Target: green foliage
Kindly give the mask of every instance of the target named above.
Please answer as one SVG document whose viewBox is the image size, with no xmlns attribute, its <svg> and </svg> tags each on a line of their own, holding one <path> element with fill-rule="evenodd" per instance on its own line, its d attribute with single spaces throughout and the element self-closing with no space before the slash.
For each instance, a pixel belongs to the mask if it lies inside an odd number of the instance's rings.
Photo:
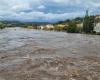
<svg viewBox="0 0 100 80">
<path fill-rule="evenodd" d="M 83 18 L 82 17 L 78 17 L 73 20 L 77 23 L 82 23 L 83 22 Z"/>
<path fill-rule="evenodd" d="M 70 19 L 68 19 L 63 22 L 68 23 L 70 22 Z"/>
<path fill-rule="evenodd" d="M 33 27 L 31 26 L 27 26 L 28 29 L 33 29 Z"/>
<path fill-rule="evenodd" d="M 83 32 L 87 33 L 91 33 L 93 31 L 94 25 L 94 16 L 86 16 L 84 19 L 83 28 Z"/>
<path fill-rule="evenodd" d="M 76 26 L 75 22 L 69 22 L 67 29 L 67 32 L 70 33 L 76 33 L 77 31 L 77 24 Z"/>
<path fill-rule="evenodd" d="M 1 23 L 0 24 L 0 29 L 3 29 L 7 26 L 5 24 Z"/>
<path fill-rule="evenodd" d="M 63 21 L 59 21 L 58 24 L 63 24 L 64 22 Z"/>
</svg>

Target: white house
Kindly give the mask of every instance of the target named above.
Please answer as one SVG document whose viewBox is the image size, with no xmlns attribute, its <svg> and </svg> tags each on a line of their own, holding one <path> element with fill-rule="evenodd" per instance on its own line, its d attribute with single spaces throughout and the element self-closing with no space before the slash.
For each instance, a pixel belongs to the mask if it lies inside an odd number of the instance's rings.
<svg viewBox="0 0 100 80">
<path fill-rule="evenodd" d="M 44 29 L 44 25 L 42 25 L 37 27 L 42 30 Z"/>
<path fill-rule="evenodd" d="M 96 23 L 95 28 L 94 26 L 94 31 L 98 33 L 100 32 L 100 23 Z"/>
<path fill-rule="evenodd" d="M 44 30 L 50 30 L 54 29 L 54 26 L 51 24 L 46 24 L 48 25 L 44 25 L 38 26 L 39 29 Z"/>
<path fill-rule="evenodd" d="M 46 24 L 46 29 L 51 30 L 49 29 L 54 29 L 54 26 L 50 24 L 48 24 L 47 26 Z"/>
<path fill-rule="evenodd" d="M 78 24 L 77 25 L 78 28 L 83 28 L 83 22 Z"/>
<path fill-rule="evenodd" d="M 94 30 L 96 33 L 100 33 L 100 15 L 98 15 L 97 17 L 96 15 L 95 22 Z"/>
</svg>

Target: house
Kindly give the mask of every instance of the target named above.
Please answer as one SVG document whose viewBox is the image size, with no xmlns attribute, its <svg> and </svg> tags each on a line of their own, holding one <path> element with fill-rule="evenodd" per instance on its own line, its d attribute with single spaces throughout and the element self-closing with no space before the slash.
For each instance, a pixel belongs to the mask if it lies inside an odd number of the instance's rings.
<svg viewBox="0 0 100 80">
<path fill-rule="evenodd" d="M 55 27 L 51 24 L 46 24 L 48 25 L 42 25 L 38 26 L 39 29 L 44 30 L 53 30 L 54 28 Z"/>
<path fill-rule="evenodd" d="M 82 23 L 78 23 L 77 26 L 79 28 L 83 28 L 83 21 Z"/>
<path fill-rule="evenodd" d="M 60 30 L 58 31 L 64 30 L 66 25 L 64 24 L 58 24 L 54 26 L 55 31 L 56 30 Z"/>
<path fill-rule="evenodd" d="M 96 33 L 100 33 L 100 15 L 98 15 L 95 17 L 94 30 Z"/>
<path fill-rule="evenodd" d="M 97 23 L 94 28 L 94 30 L 96 33 L 100 33 L 100 23 Z"/>
<path fill-rule="evenodd" d="M 38 29 L 43 30 L 45 26 L 44 25 L 40 25 L 39 27 L 38 25 Z"/>
<path fill-rule="evenodd" d="M 49 24 L 45 26 L 45 29 L 48 30 L 53 30 L 54 28 L 54 26 L 50 24 Z"/>
</svg>

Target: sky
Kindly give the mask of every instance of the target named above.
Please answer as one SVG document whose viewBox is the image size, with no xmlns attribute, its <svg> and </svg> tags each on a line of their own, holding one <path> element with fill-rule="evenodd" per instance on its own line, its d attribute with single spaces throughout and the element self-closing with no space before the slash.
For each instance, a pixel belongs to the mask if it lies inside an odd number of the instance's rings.
<svg viewBox="0 0 100 80">
<path fill-rule="evenodd" d="M 12 20 L 18 21 L 35 22 L 53 22 L 60 21 L 68 19 L 72 19 L 72 18 L 84 16 L 87 9 L 89 10 L 89 14 L 94 15 L 98 14 L 99 16 L 100 12 L 100 0 L 0 0 L 0 20 L 9 20 L 13 21 Z"/>
</svg>

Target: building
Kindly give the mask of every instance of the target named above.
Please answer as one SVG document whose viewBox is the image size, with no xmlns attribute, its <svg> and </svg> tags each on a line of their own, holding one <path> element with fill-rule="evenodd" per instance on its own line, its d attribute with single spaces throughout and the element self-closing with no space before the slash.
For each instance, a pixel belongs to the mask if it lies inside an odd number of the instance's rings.
<svg viewBox="0 0 100 80">
<path fill-rule="evenodd" d="M 65 29 L 65 26 L 67 26 L 67 23 L 66 25 L 64 24 L 58 24 L 54 26 L 54 30 L 56 30 L 61 31 Z"/>
<path fill-rule="evenodd" d="M 53 30 L 54 28 L 54 26 L 50 24 L 46 25 L 45 29 L 48 30 Z"/>
<path fill-rule="evenodd" d="M 96 33 L 100 33 L 100 15 L 98 15 L 95 17 L 94 30 Z"/>
<path fill-rule="evenodd" d="M 82 23 L 78 23 L 77 26 L 79 28 L 83 28 L 83 21 Z"/>
<path fill-rule="evenodd" d="M 48 25 L 42 25 L 38 26 L 39 29 L 44 30 L 53 30 L 54 28 L 55 27 L 51 24 L 46 24 Z"/>
<path fill-rule="evenodd" d="M 38 29 L 43 30 L 45 26 L 44 25 L 40 25 L 39 27 L 38 25 Z"/>
</svg>

